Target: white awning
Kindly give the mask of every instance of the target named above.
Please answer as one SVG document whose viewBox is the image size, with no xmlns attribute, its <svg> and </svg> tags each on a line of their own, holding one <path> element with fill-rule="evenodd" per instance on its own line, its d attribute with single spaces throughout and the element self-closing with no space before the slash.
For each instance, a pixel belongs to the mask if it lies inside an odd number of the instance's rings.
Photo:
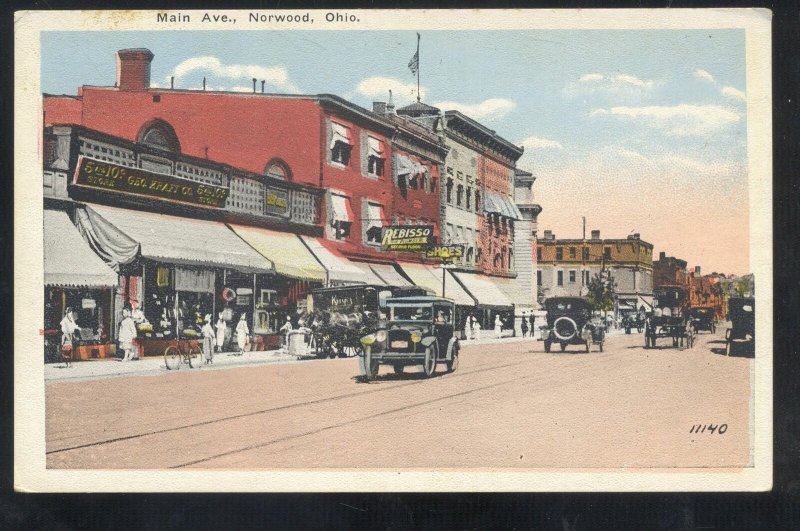
<svg viewBox="0 0 800 531">
<path fill-rule="evenodd" d="M 352 136 L 349 128 L 343 125 L 339 124 L 335 122 L 331 122 L 332 128 L 332 134 L 330 147 L 332 150 L 335 146 L 336 142 L 340 142 L 344 143 L 348 145 L 353 145 Z"/>
<path fill-rule="evenodd" d="M 258 252 L 273 263 L 276 272 L 284 276 L 297 279 L 320 282 L 325 282 L 326 272 L 309 250 L 300 240 L 296 234 L 288 232 L 280 232 L 258 227 L 251 227 L 232 224 L 228 226 L 240 237 Z"/>
<path fill-rule="evenodd" d="M 385 153 L 384 146 L 383 142 L 376 138 L 370 136 L 368 139 L 368 154 L 375 157 L 379 158 L 383 158 Z"/>
<path fill-rule="evenodd" d="M 87 241 L 82 238 L 77 229 L 64 211 L 44 210 L 44 248 L 43 265 L 45 286 L 100 288 L 114 288 L 118 282 L 118 275 L 92 250 Z"/>
<path fill-rule="evenodd" d="M 349 204 L 349 199 L 347 196 L 331 193 L 330 197 L 331 201 L 332 221 L 349 222 L 353 222 L 352 210 Z"/>
<path fill-rule="evenodd" d="M 366 225 L 368 228 L 377 227 L 381 228 L 384 226 L 389 225 L 384 215 L 382 206 L 377 204 L 367 202 L 367 216 Z"/>
<path fill-rule="evenodd" d="M 328 283 L 345 284 L 362 284 L 368 282 L 364 277 L 364 272 L 347 259 L 335 253 L 327 248 L 319 239 L 306 236 L 300 236 L 300 238 L 306 245 L 310 251 L 323 265 L 328 274 Z"/>
<path fill-rule="evenodd" d="M 445 297 L 454 301 L 457 305 L 474 306 L 476 301 L 463 289 L 456 279 L 452 277 L 452 273 L 441 268 L 423 264 L 400 262 L 400 266 L 405 274 L 413 281 L 415 285 L 425 288 L 433 292 L 438 296 L 442 296 L 442 274 L 446 271 L 447 277 L 445 280 Z"/>
<path fill-rule="evenodd" d="M 518 278 L 510 278 L 492 277 L 491 280 L 508 298 L 513 303 L 517 309 L 523 308 L 524 309 L 535 308 L 537 304 L 533 297 L 533 295 L 528 286 L 522 285 Z"/>
<path fill-rule="evenodd" d="M 386 282 L 374 273 L 369 264 L 362 262 L 352 262 L 351 260 L 350 265 L 356 268 L 360 271 L 360 277 L 362 282 L 367 284 L 383 286 L 381 285 L 388 285 Z"/>
<path fill-rule="evenodd" d="M 397 271 L 393 265 L 389 264 L 376 264 L 370 263 L 370 267 L 377 276 L 383 280 L 385 284 L 398 287 L 410 287 L 414 285 L 406 279 L 399 273 Z"/>
<path fill-rule="evenodd" d="M 521 213 L 515 204 L 507 197 L 487 190 L 484 197 L 484 210 L 487 212 L 493 212 L 512 219 L 522 219 Z"/>
<path fill-rule="evenodd" d="M 499 307 L 510 307 L 514 304 L 493 281 L 490 277 L 480 274 L 460 272 L 454 272 L 454 274 L 463 284 L 466 289 L 479 305 Z"/>
<path fill-rule="evenodd" d="M 272 263 L 253 249 L 223 223 L 96 205 L 87 205 L 86 209 L 91 212 L 90 219 L 96 233 L 117 232 L 138 243 L 142 257 L 173 264 L 228 268 L 250 273 L 263 273 L 274 272 L 274 267 Z"/>
</svg>

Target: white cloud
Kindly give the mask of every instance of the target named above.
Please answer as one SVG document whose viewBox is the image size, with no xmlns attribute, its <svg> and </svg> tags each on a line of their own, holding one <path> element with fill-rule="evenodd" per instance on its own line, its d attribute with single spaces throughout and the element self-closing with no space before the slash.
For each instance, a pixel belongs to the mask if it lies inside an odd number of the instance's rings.
<svg viewBox="0 0 800 531">
<path fill-rule="evenodd" d="M 695 76 L 700 79 L 707 81 L 711 83 L 716 83 L 714 78 L 712 74 L 707 71 L 703 69 L 696 69 L 694 73 Z"/>
<path fill-rule="evenodd" d="M 487 119 L 495 119 L 500 118 L 506 115 L 517 105 L 511 100 L 503 98 L 490 98 L 476 104 L 466 104 L 450 101 L 435 102 L 434 106 L 443 110 L 456 110 L 476 120 Z"/>
<path fill-rule="evenodd" d="M 370 98 L 379 98 L 383 101 L 388 100 L 389 90 L 392 90 L 393 97 L 398 98 L 400 102 L 407 100 L 416 98 L 417 87 L 416 83 L 409 83 L 393 78 L 376 76 L 362 80 L 356 88 L 357 92 Z M 424 98 L 427 92 L 425 87 L 420 87 L 420 97 Z M 395 99 L 395 103 L 399 102 Z"/>
<path fill-rule="evenodd" d="M 740 114 L 728 108 L 715 105 L 700 105 L 681 104 L 673 106 L 655 106 L 633 107 L 619 106 L 608 109 L 595 109 L 589 116 L 614 116 L 619 118 L 642 123 L 648 126 L 666 131 L 669 134 L 677 136 L 706 135 L 733 124 L 739 122 L 741 118 Z"/>
<path fill-rule="evenodd" d="M 721 92 L 724 96 L 741 101 L 746 101 L 746 94 L 743 92 L 733 87 L 730 86 L 726 86 L 721 89 Z"/>
<path fill-rule="evenodd" d="M 581 76 L 577 82 L 568 82 L 562 92 L 566 97 L 587 96 L 595 94 L 619 97 L 628 97 L 641 96 L 651 91 L 656 85 L 656 81 L 642 79 L 634 75 L 625 73 L 613 74 L 588 73 Z"/>
<path fill-rule="evenodd" d="M 212 76 L 219 78 L 235 80 L 248 80 L 255 78 L 259 81 L 264 80 L 267 84 L 289 92 L 299 92 L 298 88 L 289 80 L 287 69 L 282 65 L 267 67 L 251 64 L 233 64 L 225 65 L 218 58 L 211 56 L 200 56 L 187 59 L 178 64 L 171 74 L 177 81 L 196 72 L 206 72 Z"/>
<path fill-rule="evenodd" d="M 519 144 L 527 149 L 563 149 L 563 145 L 557 141 L 541 137 L 529 136 L 521 141 Z"/>
</svg>

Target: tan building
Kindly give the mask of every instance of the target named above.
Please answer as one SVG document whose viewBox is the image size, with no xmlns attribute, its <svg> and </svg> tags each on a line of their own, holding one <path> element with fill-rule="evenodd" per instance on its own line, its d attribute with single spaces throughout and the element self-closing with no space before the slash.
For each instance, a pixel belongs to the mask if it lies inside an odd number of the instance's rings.
<svg viewBox="0 0 800 531">
<path fill-rule="evenodd" d="M 537 255 L 537 284 L 540 300 L 557 296 L 586 296 L 588 283 L 597 274 L 603 272 L 611 276 L 616 285 L 617 301 L 616 313 L 626 313 L 636 310 L 649 309 L 652 302 L 653 276 L 652 244 L 642 241 L 638 232 L 623 239 L 601 239 L 599 230 L 592 230 L 589 239 L 557 239 L 551 230 L 545 230 L 543 237 L 538 240 Z"/>
</svg>

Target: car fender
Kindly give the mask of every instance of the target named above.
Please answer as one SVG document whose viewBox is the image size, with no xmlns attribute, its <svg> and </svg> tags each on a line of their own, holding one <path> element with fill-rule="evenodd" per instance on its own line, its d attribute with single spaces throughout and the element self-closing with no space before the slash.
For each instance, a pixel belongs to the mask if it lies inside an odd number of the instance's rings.
<svg viewBox="0 0 800 531">
<path fill-rule="evenodd" d="M 458 343 L 458 339 L 454 337 L 452 337 L 449 342 L 447 348 L 446 359 L 448 360 L 452 360 L 452 354 Z"/>
<path fill-rule="evenodd" d="M 426 348 L 428 347 L 436 341 L 436 336 L 426 336 L 428 337 L 424 337 L 421 341 L 421 345 Z"/>
</svg>

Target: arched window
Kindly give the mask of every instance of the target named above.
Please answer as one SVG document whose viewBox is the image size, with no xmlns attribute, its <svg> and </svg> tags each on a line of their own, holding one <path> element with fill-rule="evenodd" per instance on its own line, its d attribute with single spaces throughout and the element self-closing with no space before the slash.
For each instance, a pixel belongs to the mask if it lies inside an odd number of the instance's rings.
<svg viewBox="0 0 800 531">
<path fill-rule="evenodd" d="M 266 176 L 285 181 L 291 181 L 292 179 L 291 171 L 288 165 L 282 159 L 273 159 L 266 165 L 265 172 Z"/>
<path fill-rule="evenodd" d="M 142 127 L 138 135 L 138 142 L 147 146 L 162 150 L 176 152 L 180 152 L 180 145 L 176 134 L 171 125 L 162 120 L 153 120 Z"/>
</svg>

